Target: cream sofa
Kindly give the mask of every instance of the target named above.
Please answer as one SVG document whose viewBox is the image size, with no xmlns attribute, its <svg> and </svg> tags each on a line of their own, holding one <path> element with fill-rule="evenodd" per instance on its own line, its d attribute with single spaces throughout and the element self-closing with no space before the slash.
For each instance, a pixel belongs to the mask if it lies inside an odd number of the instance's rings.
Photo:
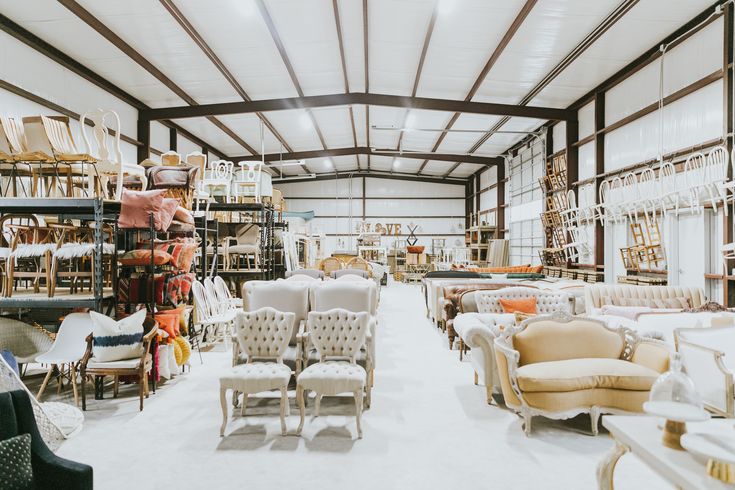
<svg viewBox="0 0 735 490">
<path fill-rule="evenodd" d="M 551 316 L 530 318 L 519 326 L 506 329 L 494 342 L 500 381 L 506 405 L 523 416 L 525 434 L 530 436 L 532 416 L 543 416 L 555 419 L 569 419 L 581 413 L 590 413 L 592 433 L 597 434 L 600 413 L 636 413 L 642 411 L 642 404 L 648 400 L 650 388 L 660 374 L 668 369 L 670 351 L 663 342 L 643 338 L 625 328 L 613 329 L 594 319 L 556 314 Z"/>
<path fill-rule="evenodd" d="M 499 299 L 518 299 L 535 297 L 537 302 L 537 313 L 547 315 L 557 312 L 573 312 L 573 298 L 562 292 L 551 292 L 525 287 L 509 287 L 504 289 L 471 291 L 464 294 L 461 299 L 463 312 L 454 319 L 454 328 L 463 343 L 472 349 L 470 360 L 475 373 L 475 383 L 482 383 L 486 388 L 488 404 L 492 401 L 491 394 L 499 392 L 500 386 L 495 357 L 494 340 L 500 333 L 502 329 L 515 325 L 515 314 L 504 313 Z M 470 312 L 475 307 L 476 313 Z M 462 353 L 463 346 L 459 346 Z"/>
<path fill-rule="evenodd" d="M 631 304 L 623 304 L 629 299 L 646 300 L 685 298 L 689 300 L 691 308 L 700 308 L 706 301 L 706 297 L 702 288 L 681 286 L 642 286 L 614 284 L 596 284 L 585 287 L 585 295 L 586 315 L 600 314 L 600 310 L 604 305 L 627 306 L 639 306 Z"/>
</svg>

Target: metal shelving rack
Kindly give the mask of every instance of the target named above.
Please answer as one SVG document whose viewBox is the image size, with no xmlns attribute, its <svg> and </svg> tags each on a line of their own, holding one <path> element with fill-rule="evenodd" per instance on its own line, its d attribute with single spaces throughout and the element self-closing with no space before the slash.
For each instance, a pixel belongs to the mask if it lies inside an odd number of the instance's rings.
<svg viewBox="0 0 735 490">
<path fill-rule="evenodd" d="M 215 202 L 208 205 L 208 212 L 246 212 L 253 213 L 253 221 L 248 223 L 259 225 L 261 234 L 260 247 L 260 266 L 258 271 L 238 270 L 218 271 L 217 274 L 227 277 L 255 276 L 265 280 L 274 280 L 282 272 L 276 263 L 275 228 L 286 228 L 286 224 L 282 222 L 275 223 L 275 212 L 272 206 L 261 203 L 225 203 Z M 202 228 L 206 231 L 206 222 Z M 205 256 L 206 256 L 206 249 L 202 249 Z M 201 263 L 206 265 L 206 259 Z M 232 222 L 239 225 L 239 222 Z"/>
<path fill-rule="evenodd" d="M 117 264 L 117 219 L 120 213 L 121 206 L 119 202 L 95 198 L 31 198 L 1 197 L 0 202 L 0 214 L 36 214 L 46 216 L 57 216 L 60 221 L 75 219 L 95 222 L 95 271 L 93 293 L 92 297 L 43 298 L 39 297 L 0 297 L 0 308 L 40 308 L 55 309 L 92 308 L 96 311 L 102 311 L 104 304 L 108 303 L 108 313 L 115 311 L 116 299 L 114 292 L 105 294 L 104 289 L 103 252 L 103 222 L 112 222 L 114 227 L 115 243 L 115 252 L 111 263 Z M 116 285 L 116 267 L 112 269 L 112 282 Z"/>
</svg>

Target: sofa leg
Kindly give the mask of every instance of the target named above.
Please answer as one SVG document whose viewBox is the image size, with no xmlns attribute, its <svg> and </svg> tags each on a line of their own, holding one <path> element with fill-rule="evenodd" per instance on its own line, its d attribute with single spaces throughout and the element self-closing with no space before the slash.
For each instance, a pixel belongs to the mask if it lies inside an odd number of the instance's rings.
<svg viewBox="0 0 735 490">
<path fill-rule="evenodd" d="M 462 361 L 464 356 L 463 357 L 464 348 L 464 344 L 462 339 L 460 336 L 459 343 L 459 360 Z"/>
<path fill-rule="evenodd" d="M 522 412 L 523 422 L 523 426 L 525 435 L 530 437 L 531 433 L 532 423 L 532 415 L 527 410 L 523 410 Z"/>
<path fill-rule="evenodd" d="M 453 334 L 449 332 L 448 333 L 448 337 L 449 349 L 452 351 L 455 338 Z"/>
<path fill-rule="evenodd" d="M 478 373 L 476 372 L 474 372 L 474 385 L 478 385 Z"/>
<path fill-rule="evenodd" d="M 493 396 L 493 391 L 492 386 L 486 386 L 486 393 L 487 403 L 490 405 L 494 404 L 493 403 L 493 399 L 492 394 Z"/>
<path fill-rule="evenodd" d="M 600 408 L 593 406 L 590 411 L 591 427 L 593 436 L 598 436 L 598 424 L 600 416 Z"/>
</svg>

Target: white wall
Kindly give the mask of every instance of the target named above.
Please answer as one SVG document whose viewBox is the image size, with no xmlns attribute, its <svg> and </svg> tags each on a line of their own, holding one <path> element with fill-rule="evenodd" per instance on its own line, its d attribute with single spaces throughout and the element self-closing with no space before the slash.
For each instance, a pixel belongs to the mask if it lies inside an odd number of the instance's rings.
<svg viewBox="0 0 735 490">
<path fill-rule="evenodd" d="M 351 180 L 346 179 L 298 182 L 294 183 L 277 183 L 273 186 L 281 191 L 287 202 L 287 210 L 301 212 L 314 211 L 316 217 L 310 222 L 311 232 L 323 232 L 327 237 L 325 251 L 328 255 L 336 250 L 355 249 L 357 244 L 355 231 L 363 218 L 373 227 L 377 224 L 397 223 L 401 225 L 401 235 L 397 237 L 383 236 L 382 246 L 392 247 L 396 238 L 405 240 L 409 234 L 408 225 L 412 223 L 417 225 L 417 244 L 426 246 L 429 253 L 432 238 L 445 238 L 447 246 L 464 245 L 464 186 L 423 182 L 356 177 Z M 364 211 L 363 206 L 363 178 L 365 187 Z M 350 212 L 353 216 L 350 224 Z"/>
</svg>

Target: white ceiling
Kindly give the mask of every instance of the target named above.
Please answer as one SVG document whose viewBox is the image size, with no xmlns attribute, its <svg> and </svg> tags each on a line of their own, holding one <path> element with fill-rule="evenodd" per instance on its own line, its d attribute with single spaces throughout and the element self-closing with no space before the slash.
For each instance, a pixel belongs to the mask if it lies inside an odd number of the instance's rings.
<svg viewBox="0 0 735 490">
<path fill-rule="evenodd" d="M 430 21 L 436 8 L 436 20 L 416 88 L 416 96 L 464 100 L 489 58 L 525 3 L 521 0 L 368 0 L 369 93 L 411 95 Z M 362 0 L 337 0 L 345 57 L 347 88 L 343 74 L 332 0 L 264 0 L 303 94 L 316 95 L 366 91 Z M 473 101 L 519 103 L 575 46 L 618 6 L 621 0 L 539 0 L 481 83 Z M 159 0 L 128 0 L 124 2 L 76 0 L 199 104 L 242 101 L 241 97 Z M 252 100 L 297 97 L 298 92 L 255 0 L 173 0 Z M 713 0 L 642 0 L 532 100 L 529 104 L 563 109 L 710 5 Z M 185 101 L 57 1 L 35 0 L 32 4 L 15 0 L 0 0 L 0 12 L 153 108 L 186 105 Z M 323 149 L 316 130 L 322 131 L 327 149 L 369 145 L 377 149 L 397 149 L 400 132 L 368 130 L 364 106 L 348 106 L 312 109 L 313 121 L 304 109 L 269 112 L 263 115 L 294 151 Z M 431 129 L 443 129 L 453 113 L 371 106 L 369 125 Z M 461 155 L 468 152 L 501 117 L 461 114 L 452 128 L 479 132 L 448 132 L 436 151 Z M 176 120 L 178 124 L 231 156 L 245 155 L 249 152 L 206 118 Z M 260 120 L 253 114 L 217 117 L 255 150 L 261 150 Z M 368 166 L 368 157 L 364 155 L 307 160 L 306 165 L 314 172 L 365 170 Z M 373 156 L 369 160 L 372 170 L 417 173 L 424 160 Z M 400 138 L 403 151 L 432 152 L 441 132 L 411 132 Z M 518 134 L 494 134 L 475 151 L 479 155 L 499 155 L 524 137 Z M 501 129 L 528 132 L 546 121 L 512 117 Z M 444 175 L 456 164 L 443 161 L 427 161 L 421 174 Z M 283 145 L 266 127 L 263 147 L 267 153 L 279 153 Z M 463 163 L 453 170 L 450 177 L 468 177 L 481 166 Z M 301 166 L 282 167 L 286 175 L 303 173 Z"/>
</svg>

